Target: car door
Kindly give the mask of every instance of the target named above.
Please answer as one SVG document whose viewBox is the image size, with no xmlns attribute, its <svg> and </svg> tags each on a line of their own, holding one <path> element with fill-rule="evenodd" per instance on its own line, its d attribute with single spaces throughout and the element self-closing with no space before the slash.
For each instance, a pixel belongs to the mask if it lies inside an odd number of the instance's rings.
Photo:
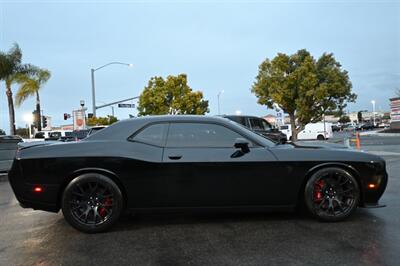
<svg viewBox="0 0 400 266">
<path fill-rule="evenodd" d="M 273 165 L 276 160 L 269 149 L 258 145 L 249 140 L 250 146 L 250 152 L 237 157 L 238 149 L 234 148 L 235 141 L 239 138 L 244 138 L 241 134 L 223 125 L 213 123 L 195 122 L 170 123 L 163 157 L 164 167 L 168 182 L 168 205 L 174 207 L 207 207 L 268 204 L 273 203 L 274 191 L 270 185 L 276 181 L 277 176 L 271 176 Z"/>
</svg>

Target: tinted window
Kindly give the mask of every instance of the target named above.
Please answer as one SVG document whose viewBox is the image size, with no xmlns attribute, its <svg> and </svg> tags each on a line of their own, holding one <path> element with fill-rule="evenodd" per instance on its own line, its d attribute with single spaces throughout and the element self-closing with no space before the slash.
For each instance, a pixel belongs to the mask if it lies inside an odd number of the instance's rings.
<svg viewBox="0 0 400 266">
<path fill-rule="evenodd" d="M 233 147 L 236 139 L 239 138 L 243 138 L 241 135 L 225 127 L 219 125 L 204 123 L 172 123 L 170 126 L 167 141 L 167 146 L 170 147 Z"/>
<path fill-rule="evenodd" d="M 132 138 L 134 139 L 132 140 L 145 143 L 159 146 L 163 146 L 164 142 L 164 138 L 166 131 L 166 124 L 155 124 L 147 127 L 142 130 Z"/>
<path fill-rule="evenodd" d="M 281 126 L 280 129 L 283 130 L 287 130 L 288 128 L 288 126 Z"/>
<path fill-rule="evenodd" d="M 250 124 L 252 129 L 255 130 L 269 130 L 271 129 L 271 125 L 270 127 L 269 123 L 262 119 L 250 118 Z"/>
</svg>

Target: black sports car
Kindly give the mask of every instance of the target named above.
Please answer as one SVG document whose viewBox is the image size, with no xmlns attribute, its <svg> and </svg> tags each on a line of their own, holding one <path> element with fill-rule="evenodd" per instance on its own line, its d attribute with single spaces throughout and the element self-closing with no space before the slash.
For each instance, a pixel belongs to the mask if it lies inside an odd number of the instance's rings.
<svg viewBox="0 0 400 266">
<path fill-rule="evenodd" d="M 106 230 L 115 224 L 124 208 L 138 212 L 164 209 L 171 210 L 200 209 L 241 209 L 264 210 L 280 208 L 287 209 L 302 205 L 313 215 L 323 221 L 336 221 L 344 219 L 354 212 L 357 207 L 379 206 L 378 201 L 386 188 L 387 178 L 384 160 L 377 156 L 349 149 L 338 149 L 290 144 L 277 144 L 225 118 L 201 116 L 156 116 L 123 120 L 79 142 L 60 143 L 22 148 L 18 151 L 8 177 L 17 198 L 23 207 L 56 212 L 62 209 L 65 219 L 74 227 L 85 232 L 97 232 Z"/>
</svg>

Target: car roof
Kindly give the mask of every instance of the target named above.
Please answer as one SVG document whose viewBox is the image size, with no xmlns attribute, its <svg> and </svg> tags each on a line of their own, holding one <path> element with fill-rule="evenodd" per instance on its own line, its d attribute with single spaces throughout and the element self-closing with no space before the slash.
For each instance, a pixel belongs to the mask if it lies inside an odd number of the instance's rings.
<svg viewBox="0 0 400 266">
<path fill-rule="evenodd" d="M 213 116 L 197 115 L 157 115 L 153 116 L 146 116 L 122 120 L 108 127 L 107 127 L 88 137 L 87 140 L 114 139 L 119 139 L 126 138 L 127 132 L 132 132 L 132 134 L 144 126 L 151 123 L 168 122 L 190 121 L 191 122 L 210 122 L 229 123 L 229 120 L 225 118 Z"/>
<path fill-rule="evenodd" d="M 225 118 L 232 117 L 247 118 L 253 118 L 265 120 L 266 119 L 264 119 L 261 117 L 254 116 L 250 115 L 223 115 L 220 117 L 227 117 Z"/>
<path fill-rule="evenodd" d="M 258 143 L 263 142 L 265 143 L 264 138 L 259 136 L 247 129 L 246 130 L 241 126 L 227 118 L 216 116 L 194 115 L 159 115 L 155 116 L 147 116 L 136 118 L 132 118 L 120 121 L 110 126 L 99 131 L 95 134 L 88 136 L 84 141 L 101 140 L 118 140 L 125 139 L 136 132 L 140 129 L 149 124 L 155 123 L 159 123 L 166 122 L 164 123 L 175 122 L 203 122 L 216 123 L 220 124 L 225 125 L 231 128 L 234 127 L 245 135 L 254 141 Z M 272 145 L 272 143 L 268 143 L 270 144 L 265 145 Z"/>
</svg>

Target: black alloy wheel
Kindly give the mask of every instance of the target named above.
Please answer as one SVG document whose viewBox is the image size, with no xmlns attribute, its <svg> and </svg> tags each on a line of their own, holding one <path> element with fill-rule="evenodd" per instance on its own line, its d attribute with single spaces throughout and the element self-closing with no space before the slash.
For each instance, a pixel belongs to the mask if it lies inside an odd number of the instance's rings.
<svg viewBox="0 0 400 266">
<path fill-rule="evenodd" d="M 94 233 L 104 231 L 108 229 L 117 222 L 123 208 L 123 199 L 122 194 L 119 188 L 112 180 L 105 176 L 94 173 L 85 174 L 75 178 L 69 183 L 64 192 L 62 202 L 62 211 L 66 220 L 74 227 L 79 230 L 88 233 Z"/>
<path fill-rule="evenodd" d="M 306 184 L 305 191 L 305 201 L 308 211 L 320 220 L 330 222 L 339 221 L 344 219 L 351 215 L 356 209 L 359 203 L 360 197 L 360 192 L 358 184 L 355 178 L 348 172 L 343 169 L 334 167 L 322 169 L 313 174 Z"/>
</svg>

